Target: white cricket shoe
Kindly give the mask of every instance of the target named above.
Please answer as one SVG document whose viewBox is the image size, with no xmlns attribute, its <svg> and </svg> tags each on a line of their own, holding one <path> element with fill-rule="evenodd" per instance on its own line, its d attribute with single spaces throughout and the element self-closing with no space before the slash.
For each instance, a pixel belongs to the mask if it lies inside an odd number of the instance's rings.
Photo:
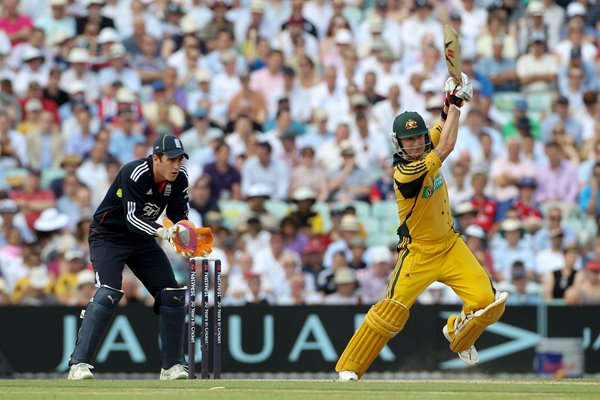
<svg viewBox="0 0 600 400">
<path fill-rule="evenodd" d="M 188 371 L 186 365 L 177 364 L 166 370 L 161 368 L 160 380 L 183 380 L 188 379 Z"/>
<path fill-rule="evenodd" d="M 352 371 L 340 371 L 339 373 L 339 377 L 338 381 L 343 382 L 354 381 L 358 381 L 359 379 L 356 373 Z"/>
<path fill-rule="evenodd" d="M 71 365 L 68 376 L 68 380 L 88 380 L 94 378 L 93 374 L 90 370 L 94 368 L 93 366 L 85 363 L 79 363 L 77 364 Z"/>
<path fill-rule="evenodd" d="M 474 345 L 466 350 L 457 353 L 460 359 L 470 366 L 473 366 L 479 363 L 479 358 L 478 353 Z M 447 324 L 443 328 L 443 333 L 446 339 L 451 343 L 453 342 L 449 334 Z"/>
</svg>

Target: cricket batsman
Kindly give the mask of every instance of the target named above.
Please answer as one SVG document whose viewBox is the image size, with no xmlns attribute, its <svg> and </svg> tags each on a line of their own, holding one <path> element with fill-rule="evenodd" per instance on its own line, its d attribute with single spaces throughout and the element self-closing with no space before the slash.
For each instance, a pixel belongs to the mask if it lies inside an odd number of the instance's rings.
<svg viewBox="0 0 600 400">
<path fill-rule="evenodd" d="M 487 327 L 499 320 L 505 309 L 508 293 L 497 293 L 487 273 L 454 229 L 446 185 L 441 169 L 442 164 L 455 147 L 461 106 L 472 98 L 472 85 L 467 76 L 463 73 L 461 83 L 449 77 L 444 88 L 446 99 L 441 117 L 430 131 L 418 113 L 408 111 L 397 115 L 393 123 L 392 141 L 395 149 L 393 164 L 394 170 L 394 187 L 397 200 L 400 225 L 398 229 L 399 241 L 399 256 L 390 280 L 385 298 L 370 308 L 364 320 L 347 345 L 336 366 L 340 382 L 360 379 L 389 340 L 402 330 L 409 316 L 409 310 L 419 295 L 433 282 L 438 281 L 451 287 L 464 303 L 462 311 L 449 317 L 442 333 L 450 343 L 450 349 L 469 365 L 476 365 L 479 360 L 474 344 Z"/>
<path fill-rule="evenodd" d="M 186 312 L 186 287 L 179 287 L 167 256 L 156 241 L 157 236 L 170 242 L 178 252 L 185 255 L 204 255 L 212 251 L 212 234 L 209 228 L 195 228 L 188 220 L 188 178 L 183 162 L 187 155 L 180 140 L 174 136 L 166 135 L 157 140 L 149 157 L 130 162 L 122 167 L 94 215 L 89 234 L 90 259 L 96 274 L 96 285 L 98 289 L 82 314 L 83 318 L 74 350 L 69 361 L 70 368 L 68 379 L 93 379 L 93 358 L 124 293 L 121 289 L 123 268 L 126 264 L 154 298 L 154 310 L 159 316 L 161 351 L 161 380 L 187 379 L 188 375 L 183 356 L 184 344 L 184 323 Z M 155 222 L 165 209 L 167 217 L 163 226 Z M 193 249 L 185 248 L 190 242 L 194 245 Z"/>
</svg>

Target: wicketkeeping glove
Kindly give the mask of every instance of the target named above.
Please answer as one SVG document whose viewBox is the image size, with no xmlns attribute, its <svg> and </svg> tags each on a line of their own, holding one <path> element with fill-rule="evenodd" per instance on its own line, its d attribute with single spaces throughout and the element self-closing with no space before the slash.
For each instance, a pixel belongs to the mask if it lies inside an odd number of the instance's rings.
<svg viewBox="0 0 600 400">
<path fill-rule="evenodd" d="M 447 104 L 453 104 L 459 107 L 463 105 L 465 101 L 469 102 L 472 98 L 473 92 L 473 87 L 471 82 L 467 75 L 463 73 L 461 73 L 462 82 L 456 82 L 455 78 L 449 77 L 445 83 L 444 90 L 446 93 L 446 100 Z"/>
<path fill-rule="evenodd" d="M 175 228 L 175 232 L 168 240 L 178 254 L 188 257 L 204 256 L 212 252 L 212 248 L 214 241 L 211 229 L 207 227 L 203 228 L 196 228 L 192 222 L 187 220 L 182 220 L 175 224 L 169 219 L 165 217 L 163 223 L 165 229 L 170 229 Z"/>
</svg>

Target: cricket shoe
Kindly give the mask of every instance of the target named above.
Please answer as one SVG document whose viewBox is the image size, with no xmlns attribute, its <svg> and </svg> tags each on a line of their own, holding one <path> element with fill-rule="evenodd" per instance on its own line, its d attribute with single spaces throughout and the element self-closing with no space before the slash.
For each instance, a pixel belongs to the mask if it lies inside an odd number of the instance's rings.
<svg viewBox="0 0 600 400">
<path fill-rule="evenodd" d="M 457 353 L 460 359 L 470 366 L 473 366 L 479 363 L 479 359 L 478 352 L 473 344 L 471 347 L 466 350 Z M 448 327 L 446 324 L 443 328 L 443 333 L 446 339 L 452 344 L 452 339 L 448 331 Z"/>
<path fill-rule="evenodd" d="M 356 373 L 352 371 L 346 371 L 340 371 L 339 373 L 339 377 L 338 381 L 343 382 L 354 381 L 358 381 L 359 379 Z"/>
<path fill-rule="evenodd" d="M 183 380 L 188 379 L 188 370 L 186 365 L 177 364 L 168 369 L 161 369 L 160 380 Z"/>
<path fill-rule="evenodd" d="M 90 370 L 94 368 L 93 366 L 85 363 L 80 363 L 71 365 L 68 376 L 68 380 L 89 380 L 94 378 L 93 374 Z"/>
</svg>

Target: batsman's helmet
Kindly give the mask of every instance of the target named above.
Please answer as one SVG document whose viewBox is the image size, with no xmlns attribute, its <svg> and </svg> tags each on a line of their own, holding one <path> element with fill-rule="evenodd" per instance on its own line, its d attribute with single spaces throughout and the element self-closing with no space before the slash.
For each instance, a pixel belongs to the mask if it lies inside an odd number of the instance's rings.
<svg viewBox="0 0 600 400">
<path fill-rule="evenodd" d="M 396 151 L 401 157 L 405 158 L 406 154 L 400 140 L 417 136 L 425 135 L 426 147 L 425 152 L 431 151 L 432 147 L 429 134 L 429 130 L 419 113 L 412 111 L 406 111 L 396 116 L 393 123 L 393 131 L 391 137 L 393 143 Z"/>
</svg>

